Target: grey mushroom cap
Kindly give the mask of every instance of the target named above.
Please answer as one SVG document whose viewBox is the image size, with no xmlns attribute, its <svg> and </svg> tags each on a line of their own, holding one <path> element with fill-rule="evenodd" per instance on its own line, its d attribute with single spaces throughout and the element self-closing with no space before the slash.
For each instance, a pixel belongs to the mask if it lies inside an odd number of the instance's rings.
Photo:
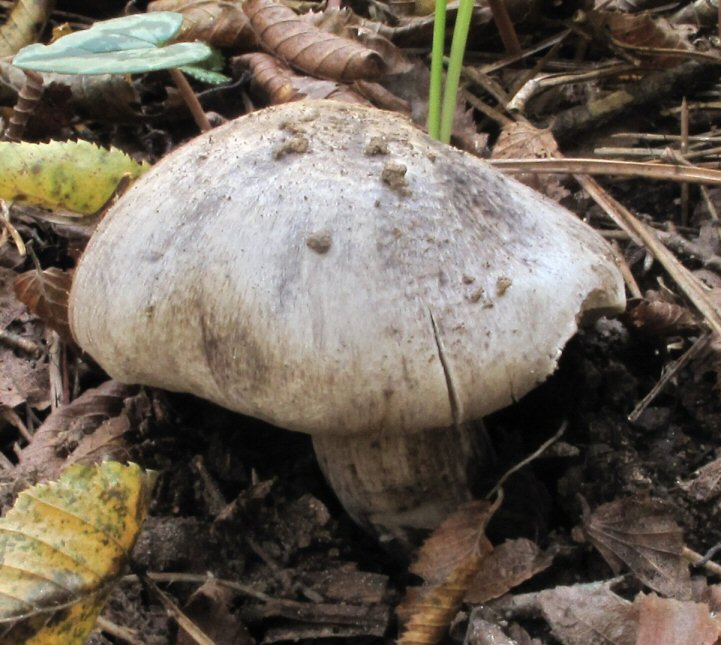
<svg viewBox="0 0 721 645">
<path fill-rule="evenodd" d="M 609 248 L 598 234 L 561 207 L 474 157 L 432 140 L 400 116 L 356 105 L 327 102 L 299 102 L 255 112 L 200 136 L 162 159 L 114 205 L 96 231 L 77 269 L 70 299 L 71 326 L 78 343 L 115 379 L 190 393 L 288 429 L 310 433 L 408 433 L 475 420 L 518 399 L 553 373 L 562 350 L 583 317 L 622 311 L 625 289 Z"/>
</svg>

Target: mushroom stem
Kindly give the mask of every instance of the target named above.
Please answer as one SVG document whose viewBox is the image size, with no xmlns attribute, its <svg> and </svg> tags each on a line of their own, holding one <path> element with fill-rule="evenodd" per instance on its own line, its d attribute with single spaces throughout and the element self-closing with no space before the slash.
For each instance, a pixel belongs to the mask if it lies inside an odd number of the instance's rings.
<svg viewBox="0 0 721 645">
<path fill-rule="evenodd" d="M 476 475 L 490 459 L 478 432 L 480 424 L 465 423 L 455 428 L 433 429 L 412 434 L 320 435 L 313 436 L 313 445 L 323 473 L 342 504 L 353 520 L 372 533 L 391 551 L 400 551 L 406 554 L 414 548 L 457 507 L 475 496 Z"/>
</svg>

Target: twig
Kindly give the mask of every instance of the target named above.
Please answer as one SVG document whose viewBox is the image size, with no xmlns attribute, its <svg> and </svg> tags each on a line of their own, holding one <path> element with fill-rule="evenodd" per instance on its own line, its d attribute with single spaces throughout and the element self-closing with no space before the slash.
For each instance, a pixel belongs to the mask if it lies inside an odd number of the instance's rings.
<svg viewBox="0 0 721 645">
<path fill-rule="evenodd" d="M 324 602 L 324 597 L 314 590 L 301 583 L 294 584 L 287 571 L 280 567 L 250 536 L 246 535 L 244 539 L 253 551 L 268 567 L 271 571 L 273 575 L 284 587 L 286 591 L 300 592 L 313 602 Z"/>
<path fill-rule="evenodd" d="M 0 330 L 0 343 L 1 343 L 14 350 L 21 351 L 36 359 L 41 357 L 43 353 L 42 349 L 38 344 L 15 333 L 4 330 Z"/>
<path fill-rule="evenodd" d="M 212 127 L 199 101 L 192 88 L 183 74 L 178 68 L 169 68 L 169 72 L 182 97 L 189 109 L 196 123 L 202 132 L 210 131 Z"/>
<path fill-rule="evenodd" d="M 620 270 L 628 289 L 632 296 L 638 298 L 642 297 L 642 293 L 635 279 L 623 253 L 621 250 L 617 241 L 613 240 L 611 243 L 619 270 Z"/>
<path fill-rule="evenodd" d="M 517 90 L 508 104 L 507 109 L 522 112 L 530 99 L 544 89 L 570 84 L 593 81 L 610 76 L 617 76 L 635 68 L 631 65 L 626 63 L 614 63 L 610 66 L 586 71 L 566 73 L 537 74 Z"/>
<path fill-rule="evenodd" d="M 684 547 L 682 551 L 682 556 L 690 563 L 695 566 L 702 566 L 711 574 L 721 577 L 721 565 L 694 551 L 688 547 Z"/>
<path fill-rule="evenodd" d="M 516 31 L 508 13 L 504 0 L 488 0 L 488 4 L 491 10 L 492 16 L 504 46 L 508 54 L 514 56 L 521 55 L 521 48 Z"/>
<path fill-rule="evenodd" d="M 543 616 L 540 600 L 540 596 L 545 590 L 516 595 L 507 594 L 498 599 L 489 602 L 488 606 L 495 611 L 502 612 L 506 620 L 514 620 L 536 618 Z M 611 579 L 586 583 L 573 584 L 574 589 L 590 592 L 606 590 L 610 591 L 612 587 L 624 581 L 625 576 L 619 576 Z"/>
<path fill-rule="evenodd" d="M 667 365 L 662 375 L 652 389 L 648 392 L 627 417 L 630 422 L 635 422 L 649 405 L 677 373 L 703 350 L 708 347 L 711 334 L 707 333 L 698 338 L 686 352 L 673 362 Z"/>
<path fill-rule="evenodd" d="M 0 199 L 0 222 L 3 227 L 3 237 L 1 245 L 4 244 L 8 234 L 12 239 L 16 246 L 20 255 L 25 257 L 26 253 L 26 246 L 17 230 L 12 224 L 10 220 L 10 212 L 5 200 Z"/>
<path fill-rule="evenodd" d="M 101 631 L 106 633 L 131 645 L 144 645 L 144 641 L 139 639 L 136 631 L 123 626 L 118 625 L 108 620 L 101 616 L 99 616 L 96 621 L 96 627 Z"/>
<path fill-rule="evenodd" d="M 689 300 L 704 317 L 707 323 L 715 333 L 721 335 L 721 316 L 715 304 L 710 300 L 699 279 L 692 275 L 660 241 L 652 229 L 641 222 L 627 209 L 604 191 L 596 181 L 586 175 L 580 175 L 575 177 L 611 218 L 615 222 L 631 236 L 633 240 L 645 246 L 654 258 L 659 262 Z"/>
<path fill-rule="evenodd" d="M 691 61 L 667 70 L 649 73 L 636 82 L 626 84 L 619 90 L 601 99 L 571 108 L 556 115 L 551 128 L 556 139 L 560 142 L 574 138 L 581 132 L 600 125 L 627 110 L 653 102 L 655 104 L 666 97 L 681 93 L 690 94 L 699 87 L 713 83 L 718 74 L 718 65 Z"/>
<path fill-rule="evenodd" d="M 685 157 L 689 151 L 689 143 L 688 139 L 689 133 L 689 117 L 688 102 L 685 95 L 682 100 L 681 109 L 681 144 L 680 149 L 681 155 Z M 684 227 L 688 224 L 689 212 L 689 184 L 685 182 L 681 184 L 681 222 Z"/>
<path fill-rule="evenodd" d="M 2 407 L 0 410 L 0 415 L 10 424 L 15 427 L 28 443 L 32 443 L 33 439 L 33 436 L 17 413 L 12 408 L 6 407 Z"/>
<path fill-rule="evenodd" d="M 138 577 L 142 585 L 154 596 L 159 600 L 169 614 L 171 614 L 178 624 L 193 640 L 200 645 L 215 645 L 213 640 L 206 635 L 193 621 L 188 618 L 185 614 L 167 594 L 160 589 L 150 577 L 141 573 L 137 573 Z"/>
<path fill-rule="evenodd" d="M 211 579 L 215 581 L 219 584 L 245 596 L 253 598 L 261 602 L 274 602 L 277 600 L 271 596 L 246 585 L 227 580 L 221 579 L 205 574 L 176 573 L 170 572 L 146 572 L 146 576 L 155 582 L 170 583 L 181 583 L 185 582 L 203 584 L 207 582 Z M 135 580 L 139 578 L 136 574 L 124 576 L 124 580 Z"/>
<path fill-rule="evenodd" d="M 536 54 L 545 49 L 557 45 L 567 38 L 573 32 L 569 28 L 563 31 L 542 41 L 538 44 L 531 48 L 512 56 L 507 56 L 499 60 L 481 67 L 480 71 L 485 74 L 490 74 L 514 63 Z"/>
<path fill-rule="evenodd" d="M 589 175 L 614 175 L 639 177 L 680 182 L 703 183 L 715 185 L 721 185 L 721 171 L 694 166 L 687 166 L 680 164 L 672 164 L 588 159 L 584 158 L 545 158 L 543 159 L 495 159 L 488 160 L 491 164 L 506 172 L 551 173 L 579 173 Z"/>
<path fill-rule="evenodd" d="M 520 462 L 516 464 L 506 471 L 491 490 L 485 495 L 485 499 L 490 499 L 496 492 L 500 490 L 503 484 L 507 481 L 510 476 L 530 463 L 541 455 L 545 450 L 562 436 L 568 426 L 568 422 L 564 420 L 559 429 L 554 435 L 544 442 L 532 453 Z"/>
<path fill-rule="evenodd" d="M 49 362 L 48 367 L 50 387 L 50 397 L 51 409 L 54 410 L 66 403 L 65 390 L 63 381 L 62 364 L 62 342 L 58 333 L 51 330 L 51 340 L 49 348 Z"/>
<path fill-rule="evenodd" d="M 674 232 L 662 231 L 657 231 L 656 234 L 663 243 L 675 252 L 689 259 L 698 261 L 706 268 L 721 272 L 721 256 L 711 253 L 697 244 Z"/>
</svg>

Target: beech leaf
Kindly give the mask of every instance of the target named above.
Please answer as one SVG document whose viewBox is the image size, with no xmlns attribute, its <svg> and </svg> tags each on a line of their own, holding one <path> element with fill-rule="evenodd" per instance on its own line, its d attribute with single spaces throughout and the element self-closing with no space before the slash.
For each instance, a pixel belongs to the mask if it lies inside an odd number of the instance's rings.
<svg viewBox="0 0 721 645">
<path fill-rule="evenodd" d="M 600 506 L 591 514 L 584 518 L 583 526 L 585 534 L 617 575 L 624 564 L 647 586 L 663 595 L 687 600 L 691 594 L 691 583 L 688 564 L 682 555 L 684 544 L 682 531 L 663 503 L 657 500 L 627 498 L 617 500 Z"/>
<path fill-rule="evenodd" d="M 411 566 L 410 571 L 424 578 L 425 586 L 418 588 L 411 587 L 398 611 L 402 618 L 408 617 L 404 631 L 397 645 L 431 644 L 438 642 L 447 629 L 461 604 L 469 586 L 484 561 L 494 548 L 485 535 L 485 527 L 498 506 L 486 501 L 476 500 L 463 505 L 443 522 L 420 548 L 417 561 Z"/>
<path fill-rule="evenodd" d="M 111 198 L 125 176 L 133 180 L 150 167 L 147 163 L 138 163 L 116 148 L 105 149 L 85 141 L 54 142 L 44 144 L 0 142 L 0 199 L 24 201 L 52 209 L 65 209 L 84 215 L 95 214 Z"/>
<path fill-rule="evenodd" d="M 23 642 L 50 644 L 82 643 L 92 628 L 113 583 L 123 573 L 127 557 L 134 544 L 147 511 L 156 474 L 132 464 L 126 466 L 116 462 L 106 462 L 96 467 L 77 465 L 69 467 L 57 481 L 36 485 L 22 492 L 13 507 L 0 522 L 0 644 L 15 644 Z"/>
</svg>

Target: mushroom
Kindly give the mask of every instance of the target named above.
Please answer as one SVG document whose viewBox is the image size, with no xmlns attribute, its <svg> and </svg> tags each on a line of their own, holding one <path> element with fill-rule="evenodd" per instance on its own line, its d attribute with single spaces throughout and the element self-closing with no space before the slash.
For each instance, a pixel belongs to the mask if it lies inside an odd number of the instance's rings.
<svg viewBox="0 0 721 645">
<path fill-rule="evenodd" d="M 561 207 L 472 156 L 430 139 L 403 117 L 358 105 L 307 101 L 272 107 L 234 120 L 181 146 L 144 175 L 109 211 L 92 238 L 78 266 L 70 298 L 70 321 L 76 341 L 116 380 L 190 393 L 292 431 L 310 433 L 323 472 L 351 517 L 386 542 L 397 540 L 406 548 L 474 493 L 475 473 L 486 464 L 485 449 L 474 432 L 474 422 L 522 397 L 554 371 L 563 347 L 581 322 L 624 309 L 624 285 L 606 243 L 590 228 Z"/>
</svg>

